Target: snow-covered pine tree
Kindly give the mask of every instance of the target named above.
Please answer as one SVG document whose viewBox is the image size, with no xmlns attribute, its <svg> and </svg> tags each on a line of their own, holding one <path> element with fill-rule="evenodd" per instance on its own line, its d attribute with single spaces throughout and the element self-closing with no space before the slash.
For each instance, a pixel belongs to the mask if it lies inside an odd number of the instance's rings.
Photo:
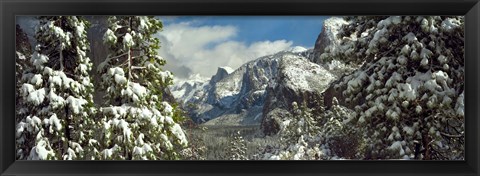
<svg viewBox="0 0 480 176">
<path fill-rule="evenodd" d="M 31 46 L 29 42 L 27 34 L 22 30 L 18 24 L 16 26 L 16 56 L 15 60 L 16 66 L 16 90 L 15 94 L 16 98 L 16 103 L 17 107 L 21 105 L 22 96 L 21 98 L 20 93 L 19 91 L 18 91 L 23 84 L 21 78 L 23 73 L 25 69 L 31 67 L 30 60 L 29 60 L 32 54 L 32 51 Z M 20 122 L 22 120 L 20 116 L 16 116 L 16 123 Z M 18 109 L 16 109 L 16 114 L 19 114 Z"/>
<path fill-rule="evenodd" d="M 292 117 L 284 121 L 280 125 L 280 130 L 278 134 L 280 146 L 275 147 L 269 146 L 261 152 L 267 152 L 258 154 L 260 156 L 264 159 L 283 160 L 314 160 L 325 159 L 326 152 L 324 152 L 321 145 L 322 139 L 321 129 L 311 109 L 302 104 L 298 105 L 298 102 L 293 102 L 291 111 Z"/>
<path fill-rule="evenodd" d="M 246 151 L 247 150 L 246 146 L 246 142 L 243 138 L 240 133 L 240 131 L 238 131 L 231 135 L 232 138 L 230 142 L 229 149 L 227 156 L 229 160 L 247 160 Z"/>
<path fill-rule="evenodd" d="M 356 115 L 353 111 L 345 107 L 338 104 L 338 100 L 334 98 L 332 107 L 329 109 L 322 115 L 325 122 L 321 123 L 319 136 L 320 136 L 322 140 L 321 143 L 326 144 L 325 148 L 328 148 L 332 157 L 335 157 L 347 159 L 358 159 L 362 157 L 364 146 L 360 146 L 365 143 L 363 143 L 363 136 L 358 133 L 357 128 L 353 128 L 348 125 L 349 121 L 353 119 Z"/>
<path fill-rule="evenodd" d="M 206 127 L 201 127 L 197 124 L 191 119 L 187 119 L 182 123 L 182 127 L 185 127 L 190 131 L 186 131 L 187 139 L 189 143 L 188 147 L 179 152 L 181 158 L 185 160 L 206 160 L 207 155 L 207 151 L 206 140 L 200 135 L 203 135 L 207 133 L 208 128 Z M 200 130 L 196 132 L 192 130 Z"/>
<path fill-rule="evenodd" d="M 167 71 L 162 71 L 161 67 L 167 62 L 156 53 L 159 48 L 159 39 L 153 35 L 162 30 L 162 22 L 153 17 L 141 16 L 113 16 L 108 18 L 109 26 L 104 35 L 104 41 L 109 47 L 108 57 L 98 67 L 98 71 L 102 76 L 100 88 L 106 92 L 105 101 L 100 109 L 100 114 L 103 120 L 103 131 L 100 137 L 101 147 L 105 149 L 101 153 L 100 159 L 144 160 L 179 159 L 178 151 L 187 146 L 188 142 L 183 130 L 178 123 L 183 119 L 176 107 L 162 101 L 163 89 L 172 83 L 171 73 Z"/>
<path fill-rule="evenodd" d="M 92 99 L 93 85 L 88 74 L 92 66 L 86 54 L 89 48 L 85 30 L 89 25 L 83 18 L 74 16 L 43 16 L 38 18 L 40 22 L 37 28 L 35 38 L 38 43 L 30 60 L 32 67 L 26 68 L 21 77 L 22 85 L 20 89 L 21 99 L 17 116 L 21 119 L 17 124 L 16 133 L 16 139 L 17 159 L 45 160 L 50 159 L 60 160 L 87 159 L 95 149 L 87 146 L 93 132 L 91 128 L 95 126 L 95 119 L 90 118 L 95 112 Z"/>
<path fill-rule="evenodd" d="M 342 40 L 340 46 L 326 50 L 320 57 L 327 60 L 333 59 L 361 65 L 358 70 L 345 76 L 333 86 L 340 91 L 342 97 L 341 102 L 345 105 L 352 106 L 357 115 L 351 119 L 349 126 L 357 128 L 365 140 L 366 149 L 363 158 L 370 159 L 461 159 L 465 157 L 464 148 L 464 22 L 464 17 L 428 16 L 393 16 L 389 17 L 377 16 L 371 17 L 346 17 L 349 24 L 345 25 L 339 34 L 338 39 Z"/>
</svg>

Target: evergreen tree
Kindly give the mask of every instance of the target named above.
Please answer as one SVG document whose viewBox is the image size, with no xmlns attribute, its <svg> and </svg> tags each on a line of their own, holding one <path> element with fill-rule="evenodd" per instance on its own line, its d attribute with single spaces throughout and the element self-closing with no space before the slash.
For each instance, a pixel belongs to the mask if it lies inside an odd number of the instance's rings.
<svg viewBox="0 0 480 176">
<path fill-rule="evenodd" d="M 425 17 L 421 16 L 393 16 L 389 17 L 377 16 L 375 17 L 347 17 L 348 24 L 344 26 L 337 37 L 341 42 L 340 46 L 326 50 L 320 57 L 327 60 L 333 59 L 355 64 L 362 65 L 358 70 L 345 76 L 333 85 L 335 89 L 341 91 L 342 101 L 345 105 L 353 106 L 356 115 L 349 120 L 348 127 L 357 128 L 365 140 L 362 146 L 366 146 L 363 159 L 464 159 L 464 21 L 463 17 L 429 16 Z"/>
<path fill-rule="evenodd" d="M 187 119 L 182 123 L 182 127 L 184 127 L 189 131 L 186 131 L 187 137 L 189 144 L 187 148 L 185 148 L 179 152 L 181 158 L 185 160 L 206 160 L 207 154 L 206 140 L 202 137 L 207 133 L 208 128 L 206 127 L 199 127 L 199 125 L 195 123 L 192 119 Z"/>
<path fill-rule="evenodd" d="M 230 160 L 247 160 L 246 153 L 246 142 L 243 138 L 240 133 L 240 131 L 238 131 L 232 135 L 232 139 L 230 142 L 230 144 L 228 154 L 227 154 Z"/>
<path fill-rule="evenodd" d="M 98 72 L 103 76 L 99 87 L 106 92 L 103 105 L 100 109 L 100 115 L 102 119 L 104 128 L 99 137 L 100 145 L 104 149 L 101 153 L 100 159 L 150 159 L 154 160 L 165 159 L 179 159 L 178 152 L 188 144 L 184 132 L 179 123 L 183 118 L 178 109 L 167 102 L 162 101 L 164 88 L 173 83 L 171 73 L 167 71 L 162 71 L 161 67 L 165 64 L 165 60 L 158 55 L 159 39 L 153 36 L 162 29 L 162 23 L 153 17 L 139 16 L 114 16 L 108 18 L 109 26 L 104 36 L 104 41 L 109 47 L 108 57 L 98 66 Z"/>
<path fill-rule="evenodd" d="M 327 144 L 326 147 L 329 149 L 332 156 L 341 158 L 350 159 L 355 159 L 362 158 L 361 153 L 364 146 L 361 147 L 364 136 L 361 136 L 357 127 L 352 128 L 348 124 L 351 119 L 355 116 L 355 112 L 349 109 L 338 104 L 338 100 L 335 98 L 333 98 L 333 105 L 330 109 L 326 110 L 323 116 L 326 121 L 325 123 L 322 123 L 320 133 L 322 137 L 322 143 Z"/>
<path fill-rule="evenodd" d="M 51 159 L 60 160 L 85 159 L 95 148 L 85 147 L 93 133 L 91 128 L 95 126 L 95 119 L 90 118 L 95 112 L 92 99 L 93 85 L 88 74 L 92 66 L 86 53 L 89 49 L 89 44 L 86 38 L 86 29 L 89 25 L 83 18 L 74 16 L 44 16 L 39 18 L 40 23 L 37 27 L 36 34 L 37 45 L 30 61 L 32 66 L 25 69 L 20 79 L 22 83 L 20 90 L 21 102 L 17 116 L 19 120 L 16 130 L 17 147 L 17 159 L 27 159 L 42 160 Z"/>
<path fill-rule="evenodd" d="M 292 103 L 291 117 L 284 121 L 280 125 L 280 130 L 278 134 L 280 146 L 273 148 L 269 146 L 261 152 L 265 152 L 267 153 L 258 154 L 265 159 L 282 160 L 315 160 L 324 159 L 324 155 L 327 155 L 321 149 L 325 146 L 321 146 L 323 137 L 320 126 L 312 110 L 303 105 L 298 105 L 297 101 Z"/>
<path fill-rule="evenodd" d="M 20 92 L 18 91 L 23 84 L 21 78 L 23 73 L 25 69 L 31 67 L 31 64 L 29 63 L 32 52 L 31 46 L 28 39 L 27 34 L 22 30 L 18 24 L 16 26 L 16 56 L 15 60 L 16 66 L 16 90 L 15 94 L 16 98 L 16 106 L 19 107 L 22 103 L 21 104 L 22 97 L 20 96 Z M 16 123 L 20 122 L 22 120 L 20 116 L 16 116 Z M 16 110 L 16 114 L 20 113 L 19 112 L 17 108 Z"/>
<path fill-rule="evenodd" d="M 280 139 L 282 143 L 291 144 L 297 143 L 300 138 L 314 138 L 319 132 L 319 128 L 318 123 L 314 117 L 312 110 L 303 105 L 299 106 L 297 102 L 292 102 L 292 117 L 285 121 L 281 124 Z"/>
</svg>

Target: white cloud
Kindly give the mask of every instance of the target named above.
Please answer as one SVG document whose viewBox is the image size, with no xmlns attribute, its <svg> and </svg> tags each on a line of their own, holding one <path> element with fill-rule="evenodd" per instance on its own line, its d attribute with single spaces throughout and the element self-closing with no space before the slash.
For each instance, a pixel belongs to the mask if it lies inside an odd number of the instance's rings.
<svg viewBox="0 0 480 176">
<path fill-rule="evenodd" d="M 212 76 L 220 66 L 228 66 L 234 69 L 249 61 L 259 57 L 271 54 L 290 48 L 294 42 L 285 40 L 267 41 L 260 41 L 249 44 L 232 39 L 237 35 L 238 31 L 236 27 L 232 26 L 195 26 L 188 22 L 177 23 L 164 26 L 163 30 L 159 35 L 161 42 L 161 47 L 159 54 L 167 60 L 167 64 L 166 69 L 170 70 L 176 75 L 180 77 L 187 77 L 188 75 L 197 73 L 203 76 L 208 77 Z"/>
</svg>

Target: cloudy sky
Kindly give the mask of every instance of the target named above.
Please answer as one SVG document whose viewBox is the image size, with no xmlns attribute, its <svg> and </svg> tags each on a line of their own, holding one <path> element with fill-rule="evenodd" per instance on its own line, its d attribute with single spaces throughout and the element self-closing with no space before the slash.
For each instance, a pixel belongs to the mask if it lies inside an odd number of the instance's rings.
<svg viewBox="0 0 480 176">
<path fill-rule="evenodd" d="M 164 25 L 163 31 L 157 35 L 161 40 L 161 44 L 160 55 L 167 60 L 166 69 L 172 71 L 177 78 L 188 78 L 189 75 L 197 73 L 204 77 L 209 77 L 216 73 L 217 67 L 226 66 L 236 69 L 244 63 L 262 56 L 272 54 L 296 46 L 302 46 L 306 48 L 313 48 L 316 39 L 321 30 L 323 22 L 327 17 L 315 16 L 232 16 L 185 16 L 179 17 L 165 16 L 160 17 Z"/>
<path fill-rule="evenodd" d="M 179 16 L 159 16 L 158 18 L 162 20 L 164 26 L 163 31 L 157 35 L 161 41 L 160 55 L 167 60 L 166 69 L 174 73 L 177 78 L 187 78 L 192 74 L 200 74 L 201 76 L 209 78 L 215 73 L 218 67 L 224 66 L 228 66 L 234 69 L 251 60 L 296 46 L 301 46 L 307 48 L 313 48 L 316 39 L 321 30 L 324 20 L 329 17 L 321 16 Z M 33 16 L 17 17 L 17 22 L 30 36 L 33 42 L 34 27 L 37 22 Z"/>
</svg>

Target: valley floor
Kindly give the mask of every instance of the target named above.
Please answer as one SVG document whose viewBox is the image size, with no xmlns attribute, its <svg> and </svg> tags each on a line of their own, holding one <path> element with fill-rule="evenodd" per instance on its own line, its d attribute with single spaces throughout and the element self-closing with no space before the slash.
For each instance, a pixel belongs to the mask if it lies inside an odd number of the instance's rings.
<svg viewBox="0 0 480 176">
<path fill-rule="evenodd" d="M 205 145 L 206 149 L 205 154 L 207 160 L 227 160 L 231 157 L 227 155 L 231 147 L 231 142 L 236 133 L 240 131 L 240 135 L 245 141 L 246 147 L 246 151 L 245 156 L 249 159 L 260 159 L 255 155 L 257 154 L 266 148 L 266 146 L 274 146 L 278 144 L 278 137 L 274 136 L 263 136 L 260 129 L 260 125 L 240 126 L 220 126 L 204 125 L 200 125 L 199 128 L 186 129 L 186 133 L 188 137 L 193 143 L 193 145 Z"/>
</svg>

